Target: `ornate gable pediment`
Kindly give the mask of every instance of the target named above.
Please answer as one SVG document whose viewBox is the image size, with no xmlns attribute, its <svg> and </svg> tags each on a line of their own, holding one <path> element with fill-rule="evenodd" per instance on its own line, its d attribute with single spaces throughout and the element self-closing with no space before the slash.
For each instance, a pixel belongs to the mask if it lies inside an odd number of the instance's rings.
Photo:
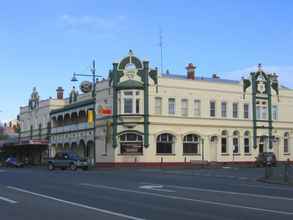
<svg viewBox="0 0 293 220">
<path fill-rule="evenodd" d="M 148 61 L 142 61 L 133 54 L 132 50 L 129 50 L 128 56 L 125 57 L 118 63 L 117 68 L 116 75 L 117 73 L 117 85 L 119 89 L 120 87 L 124 89 L 126 88 L 131 89 L 133 86 L 133 89 L 142 89 L 145 80 L 144 77 L 144 72 L 147 71 L 147 77 L 149 77 L 153 80 L 156 85 L 158 81 L 158 73 L 157 69 L 152 69 L 151 71 L 148 67 Z M 111 85 L 114 78 L 113 71 L 109 71 L 109 84 Z"/>
<path fill-rule="evenodd" d="M 29 100 L 29 105 L 28 105 L 30 110 L 33 110 L 39 108 L 39 103 L 40 99 L 39 92 L 38 94 L 37 90 L 35 86 L 33 89 L 33 91 Z"/>
</svg>

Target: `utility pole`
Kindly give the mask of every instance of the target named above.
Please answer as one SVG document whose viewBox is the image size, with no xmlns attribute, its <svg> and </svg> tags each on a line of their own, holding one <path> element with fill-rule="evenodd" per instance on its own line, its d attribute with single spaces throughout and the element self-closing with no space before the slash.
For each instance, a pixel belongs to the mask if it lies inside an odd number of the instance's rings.
<svg viewBox="0 0 293 220">
<path fill-rule="evenodd" d="M 93 64 L 92 70 L 93 86 L 93 93 L 92 95 L 94 100 L 93 115 L 94 119 L 93 130 L 94 149 L 94 168 L 96 165 L 96 85 L 97 81 L 96 72 L 95 60 L 93 60 L 92 66 Z"/>
<path fill-rule="evenodd" d="M 93 162 L 95 167 L 96 165 L 96 85 L 98 77 L 102 77 L 96 74 L 96 68 L 95 61 L 94 59 L 92 63 L 91 74 L 78 74 L 74 73 L 71 81 L 73 82 L 77 82 L 78 81 L 76 77 L 77 76 L 93 77 L 92 78 L 92 87 L 93 85 L 92 92 L 92 97 L 94 102 L 93 103 L 93 122 L 94 120 L 93 129 L 93 139 L 94 143 L 93 156 Z"/>
</svg>

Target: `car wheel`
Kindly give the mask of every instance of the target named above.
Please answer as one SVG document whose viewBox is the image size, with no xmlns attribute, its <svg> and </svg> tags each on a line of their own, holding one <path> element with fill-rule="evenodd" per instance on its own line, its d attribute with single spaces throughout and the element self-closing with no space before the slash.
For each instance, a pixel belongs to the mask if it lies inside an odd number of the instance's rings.
<svg viewBox="0 0 293 220">
<path fill-rule="evenodd" d="M 48 168 L 50 171 L 54 170 L 54 165 L 50 163 L 48 166 Z"/>
<path fill-rule="evenodd" d="M 71 165 L 70 163 L 70 168 L 72 171 L 76 171 L 77 170 L 77 166 L 76 165 L 72 163 Z"/>
</svg>

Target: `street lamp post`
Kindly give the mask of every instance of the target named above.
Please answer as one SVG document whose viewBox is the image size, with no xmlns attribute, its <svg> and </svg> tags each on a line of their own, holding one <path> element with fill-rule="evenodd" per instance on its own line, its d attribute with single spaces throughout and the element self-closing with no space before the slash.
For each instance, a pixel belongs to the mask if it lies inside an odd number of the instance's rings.
<svg viewBox="0 0 293 220">
<path fill-rule="evenodd" d="M 93 130 L 94 151 L 94 167 L 96 164 L 96 84 L 98 77 L 103 77 L 98 75 L 97 76 L 96 71 L 95 60 L 93 60 L 91 72 L 91 74 L 79 74 L 73 73 L 72 82 L 76 82 L 78 81 L 77 76 L 90 77 L 92 77 L 92 96 L 94 100 L 93 114 L 94 120 L 93 128 L 94 132 Z"/>
</svg>

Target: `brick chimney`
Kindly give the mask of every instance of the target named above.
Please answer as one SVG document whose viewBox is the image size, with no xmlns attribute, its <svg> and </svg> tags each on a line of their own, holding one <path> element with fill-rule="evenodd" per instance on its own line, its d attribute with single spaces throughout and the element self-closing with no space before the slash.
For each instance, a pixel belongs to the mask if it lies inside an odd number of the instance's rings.
<svg viewBox="0 0 293 220">
<path fill-rule="evenodd" d="M 196 66 L 191 63 L 190 63 L 186 66 L 187 74 L 187 79 L 189 79 L 194 80 L 195 78 L 195 72 Z"/>
<path fill-rule="evenodd" d="M 64 97 L 64 89 L 62 87 L 58 87 L 56 91 L 57 93 L 57 99 L 62 100 Z"/>
</svg>

